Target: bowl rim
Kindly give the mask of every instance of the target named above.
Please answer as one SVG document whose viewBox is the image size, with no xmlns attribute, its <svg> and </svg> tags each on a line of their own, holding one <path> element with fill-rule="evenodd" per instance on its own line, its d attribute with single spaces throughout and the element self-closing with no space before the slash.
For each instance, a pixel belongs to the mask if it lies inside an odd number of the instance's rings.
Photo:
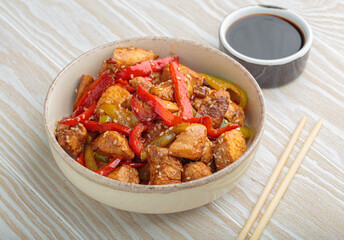
<svg viewBox="0 0 344 240">
<path fill-rule="evenodd" d="M 222 21 L 219 28 L 219 40 L 224 48 L 231 54 L 236 57 L 246 62 L 258 65 L 270 66 L 281 65 L 287 64 L 301 58 L 307 54 L 311 48 L 313 40 L 313 34 L 310 25 L 306 21 L 306 20 L 296 13 L 285 8 L 269 5 L 253 5 L 237 9 L 226 16 Z M 293 54 L 289 56 L 283 58 L 275 59 L 261 59 L 250 57 L 239 52 L 230 46 L 226 39 L 226 34 L 227 30 L 232 24 L 241 19 L 248 16 L 257 14 L 269 14 L 277 16 L 288 20 L 292 22 L 300 28 L 303 33 L 305 40 L 304 44 L 300 50 Z M 294 18 L 299 23 L 297 23 L 291 18 Z"/>
<path fill-rule="evenodd" d="M 82 54 L 74 59 L 59 72 L 51 84 L 47 93 L 44 104 L 44 123 L 46 132 L 50 145 L 71 168 L 87 179 L 101 185 L 117 190 L 136 193 L 168 193 L 202 186 L 217 180 L 232 172 L 255 151 L 259 144 L 263 134 L 265 122 L 265 103 L 263 94 L 258 84 L 249 72 L 239 63 L 231 57 L 225 54 L 219 50 L 194 41 L 180 38 L 151 36 L 146 36 L 144 37 L 138 37 L 110 42 L 94 48 Z M 48 115 L 49 109 L 48 105 L 50 96 L 62 75 L 86 56 L 91 54 L 96 51 L 114 45 L 119 45 L 134 41 L 141 41 L 139 40 L 164 41 L 177 42 L 178 44 L 185 43 L 200 47 L 215 54 L 219 55 L 232 63 L 242 71 L 247 77 L 257 93 L 261 106 L 261 119 L 259 119 L 260 124 L 255 137 L 246 151 L 242 156 L 229 166 L 206 177 L 192 181 L 179 184 L 161 185 L 148 185 L 134 184 L 122 182 L 102 176 L 91 171 L 78 163 L 63 150 L 58 143 L 53 133 L 50 132 L 48 124 Z"/>
</svg>

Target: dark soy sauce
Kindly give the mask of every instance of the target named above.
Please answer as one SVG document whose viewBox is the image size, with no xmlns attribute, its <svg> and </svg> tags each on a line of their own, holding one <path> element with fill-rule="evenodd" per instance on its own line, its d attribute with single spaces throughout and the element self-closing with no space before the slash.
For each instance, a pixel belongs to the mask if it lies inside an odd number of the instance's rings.
<svg viewBox="0 0 344 240">
<path fill-rule="evenodd" d="M 240 53 L 253 58 L 266 60 L 270 60 L 282 58 L 289 56 L 299 51 L 302 47 L 304 43 L 304 37 L 302 31 L 293 23 L 285 19 L 273 15 L 263 14 L 258 14 L 245 17 L 233 23 L 226 32 L 226 39 L 230 46 Z"/>
</svg>

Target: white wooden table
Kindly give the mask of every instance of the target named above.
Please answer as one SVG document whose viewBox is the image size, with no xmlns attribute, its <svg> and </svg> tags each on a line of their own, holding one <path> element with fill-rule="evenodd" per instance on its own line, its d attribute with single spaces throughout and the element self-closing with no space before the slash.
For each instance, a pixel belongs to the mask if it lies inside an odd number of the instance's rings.
<svg viewBox="0 0 344 240">
<path fill-rule="evenodd" d="M 0 163 L 0 239 L 7 239 L 232 239 L 236 237 L 249 215 L 293 130 L 302 116 L 307 116 L 309 120 L 298 144 L 292 155 L 293 160 L 313 125 L 322 116 L 325 120 L 324 125 L 288 190 L 262 235 L 262 239 L 344 239 L 344 67 L 344 6 L 342 0 L 302 1 L 228 1 L 216 0 L 194 1 L 141 0 L 119 1 L 102 0 L 98 2 L 92 1 L 26 1 L 12 0 L 0 2 Z M 305 72 L 296 81 L 280 88 L 263 90 L 267 106 L 267 120 L 265 133 L 254 162 L 236 187 L 223 197 L 205 206 L 185 212 L 166 215 L 146 215 L 121 211 L 96 202 L 72 186 L 57 167 L 49 150 L 43 124 L 43 105 L 46 93 L 55 76 L 65 65 L 84 52 L 107 42 L 131 37 L 153 35 L 177 37 L 189 39 L 218 48 L 218 28 L 221 21 L 228 13 L 240 7 L 261 3 L 284 6 L 303 16 L 310 24 L 314 33 L 314 42 Z M 291 162 L 291 158 L 282 172 L 284 177 Z"/>
</svg>

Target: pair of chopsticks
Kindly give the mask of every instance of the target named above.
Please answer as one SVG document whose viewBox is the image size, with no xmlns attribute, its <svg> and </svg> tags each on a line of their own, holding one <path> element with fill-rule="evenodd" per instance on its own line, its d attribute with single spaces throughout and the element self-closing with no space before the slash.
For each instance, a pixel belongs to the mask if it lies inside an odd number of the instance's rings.
<svg viewBox="0 0 344 240">
<path fill-rule="evenodd" d="M 320 119 L 312 130 L 310 134 L 304 143 L 300 151 L 296 157 L 289 170 L 275 194 L 264 214 L 259 222 L 250 239 L 258 239 L 261 235 L 264 229 L 278 205 L 298 169 L 311 146 L 316 136 L 319 131 L 323 121 L 323 119 Z M 306 122 L 306 118 L 303 117 L 293 134 L 288 144 L 278 162 L 265 187 L 261 195 L 253 209 L 241 232 L 238 234 L 237 240 L 241 240 L 245 238 L 252 227 L 264 204 L 269 195 L 287 160 Z"/>
</svg>

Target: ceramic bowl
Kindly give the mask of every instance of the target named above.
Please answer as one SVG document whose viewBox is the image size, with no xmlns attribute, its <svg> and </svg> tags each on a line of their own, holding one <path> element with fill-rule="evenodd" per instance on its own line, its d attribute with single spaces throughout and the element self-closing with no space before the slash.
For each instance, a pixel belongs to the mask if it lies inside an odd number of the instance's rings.
<svg viewBox="0 0 344 240">
<path fill-rule="evenodd" d="M 253 76 L 261 87 L 265 88 L 278 87 L 287 84 L 299 76 L 304 70 L 312 44 L 313 38 L 312 30 L 306 21 L 302 17 L 295 13 L 284 8 L 274 6 L 262 5 L 258 5 L 256 6 L 250 6 L 238 9 L 229 14 L 222 22 L 219 29 L 220 49 L 232 57 L 244 66 Z M 254 15 L 256 14 L 264 14 L 273 15 L 287 20 L 297 26 L 302 33 L 304 38 L 304 43 L 300 50 L 294 54 L 280 59 L 266 60 L 249 57 L 237 51 L 229 45 L 226 39 L 226 33 L 228 29 L 232 24 L 241 19 L 248 16 Z"/>
<path fill-rule="evenodd" d="M 183 211 L 204 205 L 218 198 L 230 190 L 245 172 L 251 163 L 257 150 L 263 131 L 265 115 L 265 108 L 263 96 L 260 88 L 248 71 L 230 57 L 213 48 L 187 40 L 162 37 L 143 37 L 113 42 L 99 47 L 85 53 L 74 60 L 61 71 L 53 82 L 49 90 L 45 101 L 44 112 L 45 127 L 52 153 L 58 166 L 71 183 L 87 195 L 101 202 L 116 208 L 133 212 L 148 213 L 169 213 Z M 224 169 L 202 179 L 185 183 L 172 185 L 143 185 L 123 183 L 97 174 L 80 165 L 61 148 L 55 138 L 54 133 L 56 122 L 64 116 L 70 115 L 75 95 L 74 91 L 77 87 L 82 74 L 96 75 L 103 60 L 111 57 L 114 49 L 119 46 L 135 46 L 153 50 L 160 58 L 174 54 L 180 57 L 180 62 L 196 71 L 218 76 L 230 80 L 239 85 L 247 92 L 249 100 L 246 110 L 246 124 L 253 129 L 253 135 L 248 143 L 248 149 L 237 161 Z"/>
</svg>

